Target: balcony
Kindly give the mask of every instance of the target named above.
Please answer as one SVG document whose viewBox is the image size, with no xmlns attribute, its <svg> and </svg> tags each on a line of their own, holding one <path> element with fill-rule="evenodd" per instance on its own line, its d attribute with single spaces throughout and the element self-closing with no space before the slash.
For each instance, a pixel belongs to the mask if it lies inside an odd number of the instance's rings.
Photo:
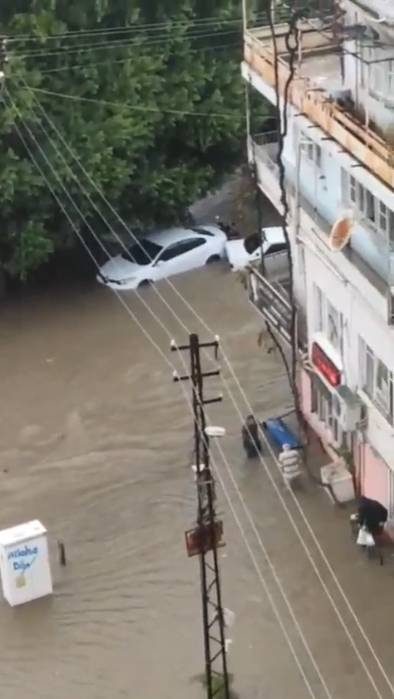
<svg viewBox="0 0 394 699">
<path fill-rule="evenodd" d="M 372 128 L 368 128 L 352 114 L 339 106 L 337 99 L 342 88 L 340 56 L 337 43 L 329 33 L 315 30 L 310 22 L 300 24 L 301 40 L 301 49 L 298 56 L 295 78 L 290 87 L 289 99 L 299 113 L 303 114 L 346 150 L 389 187 L 394 188 L 394 150 Z M 244 62 L 243 71 L 246 78 L 251 74 L 261 78 L 271 91 L 275 86 L 274 54 L 271 34 L 269 27 L 246 30 L 244 37 Z M 279 89 L 282 96 L 289 74 L 289 58 L 284 42 L 287 25 L 276 25 Z"/>
<path fill-rule="evenodd" d="M 249 163 L 255 166 L 256 170 L 257 182 L 263 190 L 265 194 L 278 211 L 282 213 L 282 206 L 280 201 L 279 172 L 277 161 L 278 144 L 277 139 L 277 132 L 265 132 L 267 133 L 258 134 L 248 140 L 248 155 Z"/>
<path fill-rule="evenodd" d="M 317 254 L 323 255 L 330 267 L 337 270 L 343 277 L 351 282 L 374 308 L 378 314 L 390 324 L 394 324 L 394 301 L 388 283 L 352 248 L 351 243 L 340 252 L 333 252 L 328 245 L 331 224 L 321 216 L 316 207 L 299 190 L 297 194 L 295 167 L 285 161 L 286 185 L 290 209 L 294 213 L 290 220 L 290 226 L 293 231 L 293 237 L 297 236 L 299 241 L 306 245 L 313 241 Z M 261 134 L 249 140 L 249 158 L 251 153 L 255 162 L 259 186 L 280 212 L 280 192 L 278 180 L 278 168 L 276 162 L 277 143 L 275 141 L 276 133 Z M 271 263 L 266 265 L 265 277 L 269 284 L 284 298 L 286 287 L 283 275 L 273 273 L 274 267 Z M 275 312 L 277 316 L 284 317 L 286 312 L 282 304 Z M 267 286 L 263 302 L 269 300 L 267 295 L 274 292 Z"/>
</svg>

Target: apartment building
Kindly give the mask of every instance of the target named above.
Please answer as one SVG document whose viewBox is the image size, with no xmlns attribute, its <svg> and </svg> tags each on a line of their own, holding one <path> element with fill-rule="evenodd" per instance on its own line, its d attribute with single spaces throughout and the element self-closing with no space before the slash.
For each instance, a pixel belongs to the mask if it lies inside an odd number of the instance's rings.
<svg viewBox="0 0 394 699">
<path fill-rule="evenodd" d="M 290 205 L 289 228 L 293 260 L 294 284 L 299 314 L 303 321 L 299 342 L 299 386 L 304 415 L 335 459 L 343 447 L 351 454 L 362 494 L 381 501 L 394 515 L 394 113 L 394 4 L 389 0 L 344 0 L 336 3 L 336 17 L 301 20 L 298 25 L 300 44 L 296 60 L 296 74 L 289 91 L 288 128 L 283 155 L 286 173 L 286 188 Z M 245 29 L 242 76 L 264 101 L 276 102 L 273 41 L 269 26 Z M 277 160 L 277 135 L 250 133 L 248 137 L 249 158 L 254 164 L 259 187 L 281 212 Z M 250 298 L 283 338 L 288 341 L 289 302 L 284 291 L 268 280 L 262 271 L 250 270 Z M 284 87 L 289 74 L 289 57 L 284 40 L 288 24 L 275 24 L 280 95 L 283 101 Z M 350 220 L 349 233 L 340 246 L 334 238 L 334 225 L 342 228 Z"/>
</svg>

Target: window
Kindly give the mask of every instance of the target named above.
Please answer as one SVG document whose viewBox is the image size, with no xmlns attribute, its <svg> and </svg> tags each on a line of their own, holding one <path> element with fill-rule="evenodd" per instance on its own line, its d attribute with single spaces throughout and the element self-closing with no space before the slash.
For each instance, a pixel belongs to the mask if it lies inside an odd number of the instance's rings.
<svg viewBox="0 0 394 699">
<path fill-rule="evenodd" d="M 383 230 L 387 230 L 388 226 L 388 210 L 386 206 L 381 202 L 379 202 L 379 227 Z"/>
<path fill-rule="evenodd" d="M 364 210 L 365 214 L 369 220 L 375 223 L 375 212 L 376 204 L 378 203 L 374 196 L 367 190 L 365 190 L 365 199 Z"/>
<path fill-rule="evenodd" d="M 338 442 L 338 424 L 334 412 L 333 397 L 318 377 L 313 377 L 311 388 L 311 409 L 317 416 L 320 422 L 324 423 L 327 428 L 331 429 L 333 435 L 334 441 Z"/>
<path fill-rule="evenodd" d="M 390 210 L 387 206 L 356 180 L 353 176 L 349 175 L 344 170 L 343 179 L 347 193 L 347 201 L 356 208 L 363 218 L 367 220 L 376 230 L 384 234 L 386 238 L 394 242 L 394 212 Z"/>
<path fill-rule="evenodd" d="M 354 203 L 355 204 L 357 204 L 357 184 L 355 178 L 351 176 L 349 176 L 349 195 L 350 201 Z"/>
<path fill-rule="evenodd" d="M 204 239 L 198 238 L 194 238 L 196 239 L 186 240 L 179 244 L 178 249 L 178 255 L 184 254 L 204 245 L 205 245 L 206 241 Z"/>
<path fill-rule="evenodd" d="M 322 154 L 321 147 L 317 144 L 311 139 L 303 133 L 301 133 L 301 137 L 302 141 L 301 150 L 302 152 L 310 162 L 321 168 L 322 158 Z"/>
<path fill-rule="evenodd" d="M 170 246 L 165 249 L 160 257 L 160 261 L 168 261 L 174 258 L 191 251 L 192 250 L 205 244 L 206 241 L 203 239 L 192 239 L 178 242 Z"/>
<path fill-rule="evenodd" d="M 363 389 L 383 415 L 392 423 L 393 421 L 393 374 L 381 360 L 377 357 L 369 346 L 360 337 L 360 372 L 361 384 Z"/>
<path fill-rule="evenodd" d="M 323 295 L 320 289 L 317 285 L 314 285 L 314 326 L 315 324 L 314 330 L 317 332 L 323 332 Z"/>
<path fill-rule="evenodd" d="M 334 348 L 340 352 L 342 351 L 342 316 L 328 300 L 324 297 L 322 292 L 318 286 L 314 285 L 314 331 L 323 333 Z"/>
<path fill-rule="evenodd" d="M 122 257 L 125 259 L 130 259 L 134 262 L 140 265 L 147 265 L 151 263 L 157 256 L 162 249 L 162 247 L 151 241 L 147 239 L 141 239 L 141 241 L 132 246 L 129 250 L 129 254 L 122 253 Z"/>
<path fill-rule="evenodd" d="M 214 237 L 215 234 L 212 232 L 202 227 L 197 227 L 195 228 L 191 228 L 192 231 L 199 234 L 199 235 L 203 235 L 211 237 Z"/>
<path fill-rule="evenodd" d="M 327 301 L 327 336 L 329 341 L 335 348 L 340 349 L 340 315 L 336 309 Z"/>
<path fill-rule="evenodd" d="M 387 53 L 370 66 L 370 75 L 368 88 L 370 95 L 388 105 L 391 105 L 393 101 L 394 77 L 394 60 L 387 60 Z"/>
<path fill-rule="evenodd" d="M 287 246 L 286 243 L 277 243 L 269 246 L 265 254 L 270 255 L 275 253 L 282 252 L 287 250 Z"/>
<path fill-rule="evenodd" d="M 160 256 L 159 260 L 162 261 L 168 261 L 172 259 L 178 255 L 179 246 L 179 242 L 166 248 Z"/>
</svg>

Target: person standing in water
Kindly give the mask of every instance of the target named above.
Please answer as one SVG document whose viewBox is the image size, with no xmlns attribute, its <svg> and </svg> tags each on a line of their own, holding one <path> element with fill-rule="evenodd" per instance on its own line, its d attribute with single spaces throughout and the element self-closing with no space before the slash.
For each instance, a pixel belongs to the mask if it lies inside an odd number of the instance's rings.
<svg viewBox="0 0 394 699">
<path fill-rule="evenodd" d="M 242 428 L 242 438 L 243 446 L 248 458 L 255 458 L 261 451 L 261 442 L 259 436 L 259 427 L 257 422 L 253 415 L 248 415 Z"/>
</svg>

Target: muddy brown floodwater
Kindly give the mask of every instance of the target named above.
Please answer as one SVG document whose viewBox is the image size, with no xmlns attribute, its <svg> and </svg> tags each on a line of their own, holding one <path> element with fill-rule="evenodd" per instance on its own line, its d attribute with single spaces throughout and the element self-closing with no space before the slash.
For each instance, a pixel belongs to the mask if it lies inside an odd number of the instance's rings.
<svg viewBox="0 0 394 699">
<path fill-rule="evenodd" d="M 186 558 L 183 537 L 195 514 L 195 493 L 190 470 L 192 439 L 191 419 L 178 386 L 172 383 L 171 371 L 109 291 L 92 285 L 83 288 L 59 289 L 11 302 L 2 309 L 0 379 L 2 402 L 0 429 L 1 528 L 38 517 L 50 532 L 55 589 L 53 597 L 16 609 L 0 605 L 0 663 L 2 699 L 114 699 L 125 697 L 136 699 L 194 699 L 202 696 L 201 686 L 193 679 L 203 669 L 203 655 L 197 561 Z M 208 268 L 176 279 L 177 287 L 226 344 L 245 387 L 258 400 L 255 404 L 264 411 L 267 385 L 271 387 L 269 401 L 280 408 L 287 405 L 287 390 L 276 358 L 263 361 L 256 342 L 259 323 L 236 277 L 220 266 Z M 262 608 L 262 593 L 229 513 L 225 508 L 227 548 L 222 558 L 225 603 L 237 612 L 237 631 L 229 661 L 239 688 L 253 688 L 253 696 L 259 696 L 262 639 L 273 622 L 263 616 L 255 622 L 256 612 Z M 227 399 L 220 406 L 211 408 L 213 421 L 226 426 L 236 469 L 244 465 L 239 443 L 239 423 Z M 133 292 L 123 297 L 172 362 L 168 339 Z M 179 342 L 188 337 L 150 288 L 143 295 Z M 190 330 L 208 336 L 164 283 L 160 289 Z M 68 558 L 67 568 L 57 566 L 55 539 L 64 539 Z M 215 394 L 219 386 L 212 380 L 208 389 Z"/>
<path fill-rule="evenodd" d="M 158 353 L 158 347 L 180 372 L 183 368 L 169 347 L 170 338 L 187 342 L 187 334 L 150 287 L 142 297 L 168 330 L 167 335 L 133 292 L 124 295 L 131 310 L 158 346 L 153 348 L 110 291 L 91 284 L 82 287 L 58 288 L 10 302 L 1 309 L 0 338 L 1 419 L 0 424 L 0 529 L 39 517 L 49 530 L 55 593 L 51 598 L 13 609 L 0 600 L 0 699 L 203 699 L 202 687 L 195 678 L 203 671 L 203 656 L 198 561 L 186 558 L 183 532 L 193 524 L 195 513 L 195 489 L 190 468 L 192 460 L 192 421 L 179 384 L 172 382 L 172 370 Z M 224 604 L 236 613 L 228 662 L 240 699 L 367 699 L 393 696 L 319 558 L 319 564 L 339 611 L 339 621 L 283 511 L 262 464 L 244 460 L 240 442 L 240 421 L 226 393 L 222 404 L 208 406 L 210 422 L 227 427 L 227 435 L 222 444 L 235 480 L 254 518 L 255 530 L 247 519 L 215 445 L 211 449 L 260 571 L 259 577 L 222 491 L 218 486 L 219 509 L 223 516 L 226 547 L 220 551 Z M 175 285 L 222 341 L 254 409 L 263 418 L 289 409 L 289 391 L 278 356 L 257 346 L 257 336 L 262 324 L 235 275 L 219 264 L 175 279 Z M 347 512 L 333 509 L 325 495 L 308 483 L 298 497 L 393 682 L 394 658 L 392 624 L 387 609 L 392 608 L 392 566 L 373 566 L 359 554 L 348 533 Z M 255 532 L 265 544 L 330 692 L 324 690 L 284 604 L 274 585 Z M 310 685 L 307 689 L 269 604 L 261 582 L 264 576 Z M 158 287 L 188 329 L 212 339 L 164 283 Z M 382 691 L 377 695 L 341 624 L 343 617 Z M 58 565 L 56 540 L 65 541 L 68 566 Z M 205 387 L 208 397 L 224 389 L 214 377 Z M 247 410 L 233 381 L 229 382 L 244 416 Z M 229 381 L 229 370 L 223 365 L 223 376 Z M 274 480 L 284 489 L 277 473 Z"/>
</svg>

